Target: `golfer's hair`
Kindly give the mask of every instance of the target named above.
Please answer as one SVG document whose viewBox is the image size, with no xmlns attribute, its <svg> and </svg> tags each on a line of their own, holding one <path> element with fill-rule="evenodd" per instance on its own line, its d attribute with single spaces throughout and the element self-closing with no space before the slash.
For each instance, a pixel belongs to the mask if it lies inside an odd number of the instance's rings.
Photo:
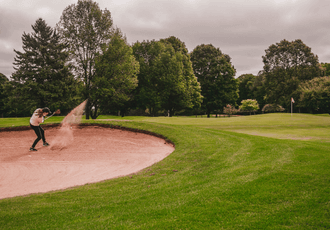
<svg viewBox="0 0 330 230">
<path fill-rule="evenodd" d="M 42 117 L 43 113 L 43 109 L 38 109 L 37 112 L 36 112 L 38 117 Z"/>
</svg>

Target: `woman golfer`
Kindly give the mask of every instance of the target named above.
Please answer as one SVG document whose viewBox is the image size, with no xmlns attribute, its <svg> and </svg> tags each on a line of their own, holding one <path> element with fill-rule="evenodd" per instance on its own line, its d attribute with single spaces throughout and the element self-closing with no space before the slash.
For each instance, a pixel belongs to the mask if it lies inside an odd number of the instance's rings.
<svg viewBox="0 0 330 230">
<path fill-rule="evenodd" d="M 43 123 L 45 119 L 45 115 L 46 116 L 51 113 L 50 109 L 46 107 L 44 108 L 40 108 L 36 109 L 30 119 L 30 125 L 31 127 L 35 132 L 37 136 L 37 140 L 36 138 L 31 148 L 30 147 L 30 151 L 37 151 L 37 149 L 35 149 L 36 144 L 42 139 L 43 143 L 43 146 L 49 146 L 45 139 L 44 131 L 40 125 L 40 123 Z"/>
</svg>

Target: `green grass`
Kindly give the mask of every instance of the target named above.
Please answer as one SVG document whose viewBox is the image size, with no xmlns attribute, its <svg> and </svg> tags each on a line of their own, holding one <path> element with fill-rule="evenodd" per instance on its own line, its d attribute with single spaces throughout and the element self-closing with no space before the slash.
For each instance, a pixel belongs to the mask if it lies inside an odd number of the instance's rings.
<svg viewBox="0 0 330 230">
<path fill-rule="evenodd" d="M 12 127 L 25 126 L 29 126 L 29 123 L 30 117 L 25 117 L 23 118 L 0 118 L 0 128 L 7 127 Z M 54 123 L 60 123 L 63 119 L 65 117 L 61 116 L 53 116 L 45 121 L 45 124 Z"/>
<path fill-rule="evenodd" d="M 292 118 L 289 114 L 267 114 L 262 115 L 226 118 L 191 118 L 175 117 L 171 118 L 159 117 L 155 118 L 143 117 L 117 117 L 103 116 L 94 121 L 83 121 L 108 123 L 147 130 L 161 134 L 172 140 L 176 145 L 176 150 L 167 158 L 133 175 L 65 190 L 0 200 L 0 229 L 330 229 L 330 144 L 329 140 L 330 116 L 318 116 L 299 114 L 294 114 Z M 0 119 L 0 127 L 24 124 L 29 119 L 21 118 L 13 120 Z M 58 117 L 47 122 L 60 122 L 62 118 Z M 323 130 L 323 135 L 318 134 L 318 130 Z M 308 134 L 310 139 L 303 138 Z"/>
<path fill-rule="evenodd" d="M 292 139 L 317 141 L 330 142 L 330 115 L 328 114 L 317 115 L 303 114 L 295 114 L 291 115 L 287 113 L 280 113 L 278 114 L 268 114 L 251 116 L 227 117 L 216 118 L 184 117 L 171 117 L 173 118 L 165 117 L 123 117 L 125 118 L 110 116 L 100 116 L 101 121 L 112 120 L 126 120 L 157 123 L 176 125 L 179 125 L 208 128 L 213 129 L 218 129 L 236 132 L 252 135 L 264 136 L 282 139 Z"/>
</svg>

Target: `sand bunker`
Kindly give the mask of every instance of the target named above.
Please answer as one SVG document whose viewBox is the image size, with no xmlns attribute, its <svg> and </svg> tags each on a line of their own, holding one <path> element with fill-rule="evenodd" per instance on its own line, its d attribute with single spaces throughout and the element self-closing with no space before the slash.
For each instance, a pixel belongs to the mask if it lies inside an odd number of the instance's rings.
<svg viewBox="0 0 330 230">
<path fill-rule="evenodd" d="M 64 147 L 60 148 L 42 147 L 42 140 L 36 145 L 37 152 L 30 152 L 29 148 L 36 137 L 32 129 L 21 131 L 6 131 L 0 132 L 0 199 L 17 196 L 63 189 L 88 183 L 92 183 L 121 176 L 128 175 L 139 171 L 163 159 L 175 150 L 173 145 L 165 142 L 163 139 L 153 136 L 145 134 L 101 127 L 97 126 L 91 126 L 83 127 L 73 126 L 72 130 L 74 138 L 69 140 Z M 46 139 L 50 144 L 57 137 L 61 127 L 44 127 L 45 131 Z"/>
</svg>

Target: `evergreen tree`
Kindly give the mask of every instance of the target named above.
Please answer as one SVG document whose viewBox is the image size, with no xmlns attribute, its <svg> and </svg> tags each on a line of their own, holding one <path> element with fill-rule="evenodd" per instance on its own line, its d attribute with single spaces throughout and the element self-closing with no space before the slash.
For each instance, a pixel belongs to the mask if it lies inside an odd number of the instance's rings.
<svg viewBox="0 0 330 230">
<path fill-rule="evenodd" d="M 69 54 L 64 50 L 68 47 L 60 42 L 60 37 L 43 19 L 39 18 L 34 25 L 32 25 L 33 32 L 30 34 L 23 33 L 22 39 L 24 52 L 14 50 L 16 54 L 14 65 L 16 70 L 12 76 L 11 86 L 12 90 L 8 102 L 15 110 L 16 115 L 26 115 L 32 112 L 36 107 L 44 107 L 59 108 L 64 111 L 73 107 L 75 103 L 76 91 L 77 84 L 70 72 L 70 68 L 66 63 Z"/>
<path fill-rule="evenodd" d="M 5 83 L 6 85 L 9 81 L 7 77 L 4 74 L 0 73 L 0 117 L 4 117 L 7 111 L 5 108 L 5 102 L 7 101 L 8 97 L 8 96 L 5 90 Z"/>
</svg>

